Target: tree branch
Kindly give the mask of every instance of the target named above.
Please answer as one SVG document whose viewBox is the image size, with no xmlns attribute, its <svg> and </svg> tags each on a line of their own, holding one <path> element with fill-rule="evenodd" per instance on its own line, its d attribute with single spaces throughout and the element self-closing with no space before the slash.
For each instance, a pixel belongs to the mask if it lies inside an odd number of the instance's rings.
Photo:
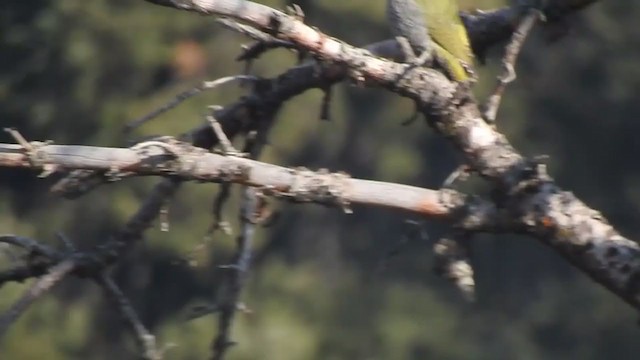
<svg viewBox="0 0 640 360">
<path fill-rule="evenodd" d="M 240 6 L 238 1 L 166 0 L 151 2 L 206 14 L 225 15 L 246 23 L 283 40 L 292 42 L 323 61 L 344 66 L 350 79 L 358 83 L 375 84 L 415 100 L 431 125 L 453 143 L 464 155 L 471 168 L 491 182 L 504 197 L 503 207 L 517 215 L 524 231 L 536 237 L 563 255 L 566 259 L 633 306 L 640 309 L 640 259 L 640 248 L 638 244 L 622 236 L 596 211 L 588 207 L 574 196 L 558 187 L 539 164 L 524 159 L 497 129 L 485 123 L 477 104 L 470 94 L 449 81 L 437 71 L 418 67 L 409 69 L 405 66 L 372 56 L 367 52 L 330 37 L 296 19 L 262 5 L 246 2 Z M 551 3 L 544 13 L 567 12 L 580 9 L 594 2 L 593 0 L 558 0 Z"/>
<path fill-rule="evenodd" d="M 104 270 L 100 274 L 95 277 L 95 281 L 103 288 L 108 297 L 113 303 L 129 326 L 134 334 L 144 360 L 158 360 L 162 359 L 162 353 L 158 350 L 155 336 L 149 332 L 142 322 L 131 304 L 124 294 L 110 276 Z"/>
<path fill-rule="evenodd" d="M 263 194 L 282 198 L 297 202 L 310 202 L 337 206 L 345 208 L 352 204 L 386 207 L 415 213 L 430 218 L 441 219 L 452 222 L 465 229 L 479 231 L 503 231 L 509 226 L 491 203 L 450 190 L 439 191 L 397 184 L 351 178 L 342 173 L 330 173 L 325 170 L 315 172 L 305 169 L 292 169 L 269 164 L 241 157 L 214 154 L 181 142 L 171 140 L 166 142 L 154 141 L 138 144 L 131 148 L 116 148 L 46 144 L 38 147 L 37 152 L 42 164 L 50 164 L 69 169 L 111 170 L 115 177 L 120 172 L 142 175 L 172 176 L 173 181 L 188 180 L 211 182 L 233 182 L 258 188 Z M 20 145 L 0 144 L 0 166 L 14 166 L 34 168 L 34 164 L 29 159 L 29 155 Z M 138 230 L 147 225 L 148 214 L 137 221 L 131 220 Z M 139 233 L 130 228 L 129 233 Z"/>
<path fill-rule="evenodd" d="M 2 339 L 10 325 L 38 298 L 49 290 L 68 274 L 73 271 L 77 263 L 73 257 L 70 257 L 50 268 L 47 274 L 39 278 L 35 282 L 13 306 L 0 316 L 0 339 Z"/>
<path fill-rule="evenodd" d="M 241 227 L 242 227 L 240 235 L 238 236 L 236 254 L 233 264 L 227 267 L 228 274 L 217 299 L 218 309 L 220 313 L 218 321 L 218 333 L 212 344 L 213 353 L 211 359 L 214 360 L 223 360 L 228 349 L 235 343 L 231 340 L 231 326 L 237 310 L 239 300 L 243 285 L 246 281 L 251 262 L 253 238 L 256 226 L 255 215 L 259 200 L 256 191 L 250 188 L 244 188 L 242 207 L 240 214 Z"/>
</svg>

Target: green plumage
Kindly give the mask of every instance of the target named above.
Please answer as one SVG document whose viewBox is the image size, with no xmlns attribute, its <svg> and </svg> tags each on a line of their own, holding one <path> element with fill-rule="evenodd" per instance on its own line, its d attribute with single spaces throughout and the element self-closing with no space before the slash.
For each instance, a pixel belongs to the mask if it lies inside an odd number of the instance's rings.
<svg viewBox="0 0 640 360">
<path fill-rule="evenodd" d="M 469 80 L 468 70 L 473 63 L 473 55 L 465 28 L 458 13 L 458 5 L 456 0 L 388 0 L 387 12 L 391 28 L 395 35 L 405 37 L 416 51 L 421 53 L 432 48 L 441 64 L 453 79 L 460 82 Z"/>
</svg>

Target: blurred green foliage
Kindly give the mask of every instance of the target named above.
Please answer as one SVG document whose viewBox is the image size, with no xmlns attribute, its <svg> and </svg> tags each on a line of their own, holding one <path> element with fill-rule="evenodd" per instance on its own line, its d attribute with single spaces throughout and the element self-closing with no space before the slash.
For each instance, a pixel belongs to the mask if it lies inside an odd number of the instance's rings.
<svg viewBox="0 0 640 360">
<path fill-rule="evenodd" d="M 416 241 L 379 271 L 386 252 L 402 239 L 406 214 L 356 207 L 353 216 L 322 207 L 281 204 L 277 225 L 258 233 L 255 264 L 243 299 L 253 312 L 238 316 L 232 337 L 240 343 L 231 350 L 229 359 L 636 359 L 640 349 L 636 324 L 637 313 L 531 238 L 484 236 L 474 240 L 479 302 L 466 305 L 451 286 L 431 273 L 430 243 Z M 149 111 L 200 80 L 241 73 L 243 65 L 233 61 L 245 39 L 218 26 L 211 18 L 154 6 L 142 1 L 108 0 L 4 0 L 0 6 L 0 125 L 17 127 L 28 139 L 117 147 L 125 142 L 120 130 L 126 122 Z M 537 29 L 526 45 L 518 70 L 518 81 L 508 90 L 497 124 L 526 155 L 550 154 L 550 170 L 560 183 L 603 213 L 631 239 L 639 235 L 640 173 L 637 163 L 640 104 L 639 29 L 640 2 L 600 2 L 569 21 L 571 33 L 558 39 L 547 26 Z M 277 164 L 347 171 L 354 176 L 436 188 L 460 159 L 454 150 L 420 121 L 406 128 L 398 125 L 412 113 L 412 103 L 379 89 L 359 89 L 342 84 L 335 87 L 331 122 L 321 122 L 311 109 L 320 109 L 321 92 L 312 90 L 284 106 L 262 159 Z M 190 183 L 171 203 L 169 232 L 152 229 L 115 271 L 115 278 L 162 344 L 176 344 L 166 352 L 169 359 L 205 359 L 217 327 L 213 316 L 185 321 L 191 306 L 212 301 L 223 271 L 216 266 L 227 262 L 233 249 L 234 237 L 216 234 L 190 267 L 179 261 L 204 240 L 211 219 L 210 210 L 217 186 Z M 135 358 L 135 347 L 129 332 L 97 286 L 72 278 L 35 303 L 13 327 L 5 340 L 1 359 L 96 359 Z M 54 232 L 63 231 L 82 248 L 104 241 L 124 223 L 148 193 L 155 179 L 135 179 L 108 186 L 73 202 L 47 195 L 48 180 L 37 179 L 33 172 L 2 169 L 0 173 L 0 230 L 56 243 Z M 384 20 L 384 1 L 298 0 L 310 24 L 358 46 L 389 37 Z M 140 129 L 136 135 L 178 134 L 200 124 L 207 104 L 230 104 L 244 92 L 234 84 L 197 97 Z M 273 76 L 296 63 L 292 52 L 276 51 L 255 64 L 256 75 Z M 499 49 L 480 70 L 479 97 L 491 91 L 497 69 Z M 7 284 L 1 290 L 0 309 L 6 309 L 29 284 Z M 497 7 L 501 1 L 460 1 L 463 9 Z M 431 240 L 444 230 L 441 225 L 429 223 Z M 238 204 L 230 203 L 227 216 L 235 221 Z M 282 9 L 285 1 L 261 1 Z M 0 266 L 12 265 L 3 257 Z"/>
</svg>

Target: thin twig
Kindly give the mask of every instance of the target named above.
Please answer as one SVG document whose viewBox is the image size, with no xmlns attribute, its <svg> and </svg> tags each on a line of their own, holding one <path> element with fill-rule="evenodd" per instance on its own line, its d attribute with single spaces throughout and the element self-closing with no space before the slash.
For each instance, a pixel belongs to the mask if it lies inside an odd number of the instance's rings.
<svg viewBox="0 0 640 360">
<path fill-rule="evenodd" d="M 456 181 L 461 180 L 465 180 L 469 176 L 470 168 L 467 164 L 461 164 L 448 175 L 441 186 L 441 188 L 450 188 Z"/>
<path fill-rule="evenodd" d="M 74 258 L 68 258 L 50 269 L 49 273 L 39 278 L 24 294 L 12 307 L 0 316 L 0 338 L 1 340 L 12 323 L 39 297 L 49 290 L 74 269 L 76 265 Z"/>
<path fill-rule="evenodd" d="M 272 36 L 253 27 L 236 21 L 230 18 L 226 18 L 222 18 L 216 19 L 216 22 L 231 30 L 251 38 L 259 42 L 281 41 L 285 43 L 292 43 L 285 40 L 279 40 Z M 237 60 L 242 60 L 238 58 Z"/>
<path fill-rule="evenodd" d="M 258 41 L 250 45 L 242 46 L 242 53 L 235 59 L 238 61 L 251 61 L 257 59 L 261 55 L 269 50 L 280 48 L 291 49 L 296 49 L 296 47 L 293 43 L 286 41 L 273 38 L 268 40 Z"/>
<path fill-rule="evenodd" d="M 331 120 L 330 107 L 333 93 L 332 88 L 329 84 L 328 86 L 322 88 L 323 94 L 320 113 L 320 119 L 323 120 L 327 121 Z"/>
<path fill-rule="evenodd" d="M 218 230 L 221 230 L 224 235 L 231 235 L 233 231 L 231 226 L 228 221 L 225 220 L 223 213 L 224 207 L 228 200 L 230 195 L 231 183 L 225 183 L 227 182 L 219 184 L 219 190 L 213 201 L 212 212 L 212 221 L 207 230 L 202 240 L 194 246 L 182 257 L 181 261 L 191 266 L 197 266 L 198 264 L 196 258 L 198 253 L 206 248 L 207 244 L 212 242 L 214 233 Z"/>
<path fill-rule="evenodd" d="M 162 359 L 162 353 L 158 351 L 155 336 L 149 332 L 140 319 L 132 305 L 121 290 L 109 275 L 103 271 L 95 280 L 105 291 L 110 300 L 115 304 L 123 318 L 127 323 L 133 332 L 137 342 L 142 352 L 143 358 L 149 360 L 157 360 Z"/>
<path fill-rule="evenodd" d="M 265 52 L 269 50 L 278 48 L 293 49 L 297 48 L 295 44 L 289 41 L 278 39 L 255 28 L 232 20 L 228 18 L 221 18 L 216 21 L 233 31 L 240 33 L 257 41 L 256 43 L 248 46 L 243 46 L 241 54 L 235 59 L 238 61 L 250 61 L 256 59 Z"/>
<path fill-rule="evenodd" d="M 4 243 L 16 246 L 33 253 L 44 256 L 50 258 L 54 258 L 59 257 L 60 254 L 52 248 L 35 240 L 25 237 L 15 235 L 11 234 L 0 234 L 0 243 Z"/>
<path fill-rule="evenodd" d="M 206 118 L 215 134 L 218 139 L 218 142 L 223 151 L 225 155 L 237 155 L 241 153 L 233 147 L 231 142 L 225 134 L 219 122 L 213 115 L 209 114 Z M 213 112 L 221 110 L 221 106 L 209 106 L 210 110 Z"/>
<path fill-rule="evenodd" d="M 219 303 L 220 315 L 218 321 L 218 334 L 212 345 L 213 354 L 211 360 L 220 360 L 224 359 L 225 353 L 231 346 L 235 344 L 231 339 L 230 331 L 236 311 L 238 308 L 237 304 L 250 267 L 252 254 L 253 236 L 255 229 L 255 224 L 253 218 L 258 199 L 256 195 L 255 189 L 245 188 L 244 193 L 243 206 L 241 211 L 242 231 L 237 241 L 236 260 L 233 265 L 228 267 L 228 276 L 223 286 L 220 296 Z"/>
<path fill-rule="evenodd" d="M 6 132 L 16 140 L 16 142 L 22 146 L 25 150 L 29 150 L 29 151 L 33 150 L 33 146 L 24 138 L 20 132 L 15 129 L 11 128 L 4 128 L 5 133 Z"/>
<path fill-rule="evenodd" d="M 516 30 L 512 35 L 510 43 L 506 48 L 502 63 L 504 72 L 498 78 L 498 82 L 493 93 L 489 98 L 485 106 L 484 116 L 485 120 L 491 123 L 495 121 L 502 97 L 506 89 L 507 85 L 516 79 L 515 63 L 526 38 L 536 22 L 542 15 L 540 11 L 532 8 L 522 20 Z"/>
<path fill-rule="evenodd" d="M 224 220 L 223 211 L 225 205 L 229 198 L 232 183 L 222 183 L 219 191 L 214 200 L 212 212 L 213 212 L 213 220 L 207 231 L 207 234 L 202 242 L 198 244 L 189 252 L 185 258 L 188 264 L 192 265 L 196 265 L 195 254 L 205 248 L 207 242 L 211 241 L 211 237 L 216 230 L 221 229 L 225 235 L 232 235 L 232 230 L 228 222 Z M 208 119 L 218 139 L 219 144 L 223 147 L 226 155 L 240 154 L 242 157 L 248 153 L 241 153 L 234 148 L 231 144 L 219 123 L 214 117 L 210 116 Z M 259 148 L 256 143 L 256 139 L 250 133 L 247 137 L 247 145 L 244 149 L 256 153 L 255 149 Z M 215 107 L 211 110 L 217 110 Z"/>
<path fill-rule="evenodd" d="M 154 221 L 159 215 L 162 209 L 166 204 L 178 191 L 183 181 L 175 178 L 166 178 L 155 186 L 152 192 L 142 204 L 138 210 L 129 220 L 122 230 L 114 236 L 105 244 L 100 247 L 100 251 L 104 258 L 104 263 L 112 263 L 118 260 L 120 255 L 142 238 L 144 231 L 151 227 Z"/>
<path fill-rule="evenodd" d="M 155 110 L 137 119 L 132 121 L 126 125 L 124 131 L 129 132 L 142 125 L 146 122 L 174 108 L 188 99 L 204 91 L 213 89 L 221 85 L 231 82 L 240 80 L 241 81 L 256 81 L 258 77 L 246 75 L 238 75 L 225 77 L 212 81 L 205 81 L 193 88 L 179 94 L 172 100 Z"/>
<path fill-rule="evenodd" d="M 261 199 L 254 188 L 244 186 L 242 204 L 239 215 L 241 226 L 241 231 L 237 241 L 235 260 L 229 268 L 229 272 L 218 300 L 220 314 L 218 320 L 218 333 L 212 344 L 212 360 L 222 360 L 230 346 L 236 343 L 231 340 L 231 328 L 237 309 L 246 309 L 246 305 L 239 306 L 241 292 L 247 278 L 252 258 L 253 238 L 256 226 L 256 215 L 260 206 Z M 262 151 L 266 142 L 264 138 L 274 122 L 274 114 L 269 114 L 260 126 L 247 137 L 244 149 L 251 159 L 257 159 Z"/>
<path fill-rule="evenodd" d="M 61 232 L 56 232 L 56 237 L 61 241 L 64 246 L 65 250 L 66 251 L 70 253 L 75 252 L 77 249 L 75 245 L 73 243 L 65 234 Z"/>
</svg>

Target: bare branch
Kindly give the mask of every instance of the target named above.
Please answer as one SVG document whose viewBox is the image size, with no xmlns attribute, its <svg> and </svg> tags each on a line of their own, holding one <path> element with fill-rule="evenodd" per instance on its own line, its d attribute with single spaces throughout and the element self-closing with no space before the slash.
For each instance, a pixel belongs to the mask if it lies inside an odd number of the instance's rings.
<svg viewBox="0 0 640 360">
<path fill-rule="evenodd" d="M 521 20 L 520 24 L 512 36 L 511 41 L 505 50 L 505 54 L 502 63 L 504 73 L 498 77 L 498 83 L 493 93 L 489 98 L 485 107 L 484 116 L 486 120 L 492 123 L 495 121 L 502 97 L 508 84 L 512 82 L 516 79 L 515 64 L 517 58 L 527 36 L 537 21 L 542 15 L 539 10 L 532 9 L 527 16 Z"/>
<path fill-rule="evenodd" d="M 406 69 L 406 65 L 394 63 L 372 56 L 367 52 L 330 37 L 302 23 L 296 19 L 262 5 L 246 2 L 239 6 L 230 6 L 229 2 L 197 0 L 155 0 L 154 3 L 207 14 L 225 15 L 244 22 L 285 41 L 291 41 L 323 61 L 344 66 L 348 77 L 359 84 L 376 84 L 416 101 L 431 125 L 453 143 L 465 157 L 471 168 L 492 183 L 505 198 L 505 208 L 516 214 L 522 214 L 519 221 L 525 231 L 549 245 L 586 273 L 635 307 L 640 308 L 640 259 L 640 248 L 638 244 L 618 234 L 599 213 L 591 209 L 571 194 L 563 191 L 553 181 L 535 162 L 527 161 L 514 149 L 505 136 L 486 123 L 472 95 L 449 81 L 437 71 L 421 68 Z M 560 0 L 552 2 L 542 11 L 547 15 L 557 9 L 567 12 L 592 4 L 594 0 Z"/>
<path fill-rule="evenodd" d="M 243 193 L 242 204 L 239 215 L 241 230 L 238 238 L 234 262 L 231 269 L 227 274 L 226 280 L 223 284 L 216 300 L 220 311 L 218 322 L 218 333 L 212 344 L 212 360 L 223 360 L 228 348 L 234 343 L 231 339 L 231 328 L 236 312 L 240 307 L 240 297 L 243 287 L 246 282 L 251 263 L 253 247 L 253 240 L 256 225 L 259 220 L 259 211 L 264 200 L 255 189 L 245 186 Z M 264 137 L 274 123 L 274 118 L 269 116 L 252 135 L 248 136 L 243 150 L 248 153 L 251 159 L 257 159 L 264 148 Z M 217 137 L 222 139 L 224 133 Z"/>
<path fill-rule="evenodd" d="M 30 252 L 50 258 L 56 258 L 60 256 L 60 254 L 52 248 L 46 245 L 40 243 L 32 239 L 11 234 L 0 234 L 0 243 L 4 243 L 16 246 L 21 248 Z"/>
<path fill-rule="evenodd" d="M 135 149 L 77 146 L 55 145 L 42 146 L 39 150 L 42 161 L 70 169 L 92 169 L 96 170 L 115 169 L 141 175 L 171 175 L 175 182 L 179 179 L 213 182 L 234 182 L 259 188 L 264 194 L 283 198 L 298 202 L 310 202 L 347 207 L 350 203 L 386 207 L 417 213 L 423 216 L 461 222 L 467 229 L 499 229 L 506 224 L 500 219 L 494 206 L 475 198 L 469 198 L 452 190 L 438 191 L 396 184 L 350 178 L 344 174 L 323 171 L 315 172 L 304 169 L 290 169 L 245 158 L 209 153 L 184 143 L 172 141 L 160 147 L 157 140 L 145 146 L 135 145 Z M 30 167 L 27 154 L 13 151 L 17 145 L 0 144 L 0 166 L 15 166 Z M 474 210 L 467 213 L 459 211 L 466 208 Z M 149 219 L 145 216 L 144 227 Z"/>
<path fill-rule="evenodd" d="M 258 200 L 255 189 L 247 188 L 244 191 L 242 208 L 240 218 L 242 230 L 237 240 L 236 258 L 232 267 L 229 267 L 226 281 L 224 282 L 220 291 L 217 300 L 218 309 L 220 313 L 219 318 L 218 334 L 212 344 L 213 355 L 211 360 L 221 360 L 225 357 L 226 352 L 234 343 L 231 339 L 231 327 L 238 305 L 239 299 L 242 289 L 247 277 L 251 261 L 253 237 L 255 230 L 255 223 L 254 218 Z"/>
<path fill-rule="evenodd" d="M 331 39 L 307 27 L 294 17 L 291 23 L 286 16 L 261 5 L 259 12 L 249 12 L 247 2 L 204 0 L 147 0 L 154 3 L 206 13 L 216 12 L 241 19 L 283 37 L 275 40 L 305 49 L 340 66 L 290 81 L 285 88 L 270 87 L 266 95 L 279 99 L 271 109 L 273 114 L 283 101 L 311 87 L 323 87 L 346 76 L 360 83 L 376 83 L 417 101 L 422 112 L 431 116 L 431 124 L 455 143 L 465 155 L 472 168 L 495 184 L 503 196 L 500 206 L 519 217 L 510 220 L 510 225 L 534 235 L 560 252 L 570 261 L 636 307 L 640 306 L 640 266 L 638 245 L 618 234 L 600 214 L 588 208 L 571 194 L 561 191 L 539 165 L 523 159 L 499 132 L 480 123 L 481 117 L 474 99 L 434 71 L 417 69 L 401 80 L 396 76 L 405 66 L 372 59 L 368 53 Z M 167 198 L 177 190 L 181 179 L 208 181 L 230 181 L 260 188 L 262 192 L 299 201 L 309 201 L 346 207 L 352 203 L 386 206 L 416 212 L 426 216 L 446 219 L 465 229 L 498 231 L 507 223 L 497 212 L 494 205 L 450 191 L 444 192 L 352 179 L 342 174 L 286 169 L 241 158 L 203 153 L 183 144 L 153 141 L 131 149 L 90 148 L 85 149 L 28 143 L 23 139 L 22 149 L 0 143 L 0 163 L 6 166 L 36 167 L 51 164 L 73 169 L 87 169 L 125 175 L 131 174 L 172 176 L 162 182 L 125 229 L 99 250 L 106 261 L 114 261 L 124 248 L 134 242 L 158 215 Z M 214 140 L 211 130 L 201 128 L 194 131 L 194 144 L 209 148 L 219 140 L 226 126 L 236 127 L 238 132 L 246 130 L 246 122 L 233 125 L 230 120 L 247 116 L 233 114 L 234 110 L 267 106 L 267 96 L 241 101 L 222 116 Z M 70 260 L 65 260 L 50 268 L 50 272 L 35 284 L 48 278 L 34 293 L 40 294 L 52 286 L 77 265 L 72 264 L 68 271 L 64 265 Z M 568 12 L 590 4 L 594 0 L 552 1 L 556 9 Z M 54 264 L 62 259 L 57 252 L 45 252 L 24 242 L 14 244 L 39 252 Z M 0 279 L 19 279 L 27 268 L 16 268 L 0 275 Z M 240 274 L 242 250 L 233 272 Z M 467 17 L 469 29 L 479 20 Z M 291 70 L 304 73 L 309 66 Z M 520 42 L 513 56 L 512 65 L 519 50 Z M 228 336 L 220 342 L 226 347 Z M 5 330 L 0 320 L 0 335 Z M 544 10 L 551 12 L 551 4 Z"/>
<path fill-rule="evenodd" d="M 218 142 L 223 151 L 225 155 L 238 155 L 241 153 L 236 150 L 233 146 L 231 142 L 224 133 L 224 132 L 220 124 L 213 115 L 207 115 L 206 118 L 215 134 L 218 139 Z M 210 107 L 213 112 L 221 109 L 216 106 L 212 106 L 214 107 Z"/>
<path fill-rule="evenodd" d="M 21 264 L 0 272 L 0 286 L 7 282 L 13 281 L 17 282 L 21 282 L 30 278 L 40 276 L 44 274 L 53 266 L 63 259 L 64 255 L 56 250 L 35 240 L 28 238 L 10 234 L 0 235 L 0 243 L 6 244 L 18 247 L 26 251 L 27 255 L 24 258 L 27 264 Z"/>
<path fill-rule="evenodd" d="M 166 112 L 176 107 L 193 96 L 195 96 L 204 91 L 210 90 L 227 83 L 235 81 L 254 81 L 258 79 L 254 76 L 242 75 L 238 75 L 234 76 L 230 76 L 221 78 L 214 81 L 205 81 L 193 88 L 185 91 L 179 94 L 172 100 L 168 102 L 161 107 L 127 124 L 124 130 L 125 132 L 129 132 L 136 128 Z"/>
<path fill-rule="evenodd" d="M 11 324 L 39 297 L 48 291 L 74 269 L 76 265 L 75 258 L 68 258 L 50 269 L 48 273 L 38 279 L 34 283 L 17 302 L 12 305 L 12 307 L 0 316 L 0 339 L 2 339 Z"/>
<path fill-rule="evenodd" d="M 278 48 L 296 49 L 295 44 L 287 41 L 280 40 L 268 34 L 257 30 L 253 27 L 238 23 L 229 19 L 224 18 L 217 21 L 228 28 L 256 40 L 256 43 L 250 46 L 243 46 L 242 54 L 237 57 L 236 60 L 241 61 L 249 61 L 254 60 L 267 51 Z"/>
<path fill-rule="evenodd" d="M 153 222 L 158 216 L 168 200 L 177 192 L 180 186 L 181 182 L 174 178 L 167 178 L 155 186 L 152 192 L 149 196 L 142 204 L 139 209 L 129 220 L 122 230 L 111 238 L 108 242 L 98 247 L 99 261 L 105 264 L 109 264 L 115 262 L 123 252 L 139 240 L 142 236 L 143 232 L 151 226 Z"/>
<path fill-rule="evenodd" d="M 34 150 L 31 144 L 24 138 L 20 132 L 14 129 L 10 128 L 5 128 L 4 131 L 14 138 L 15 141 L 26 150 L 30 151 Z"/>
<path fill-rule="evenodd" d="M 114 304 L 133 332 L 144 359 L 149 360 L 157 360 L 162 359 L 162 353 L 157 349 L 156 338 L 146 328 L 142 322 L 131 304 L 124 294 L 113 280 L 104 270 L 95 280 L 105 291 L 108 297 Z"/>
<path fill-rule="evenodd" d="M 4 271 L 0 272 L 0 289 L 6 282 L 22 282 L 31 278 L 40 276 L 48 270 L 49 265 L 53 265 L 53 263 L 47 263 L 40 267 L 37 267 L 32 264 L 24 265 L 19 265 Z"/>
</svg>

